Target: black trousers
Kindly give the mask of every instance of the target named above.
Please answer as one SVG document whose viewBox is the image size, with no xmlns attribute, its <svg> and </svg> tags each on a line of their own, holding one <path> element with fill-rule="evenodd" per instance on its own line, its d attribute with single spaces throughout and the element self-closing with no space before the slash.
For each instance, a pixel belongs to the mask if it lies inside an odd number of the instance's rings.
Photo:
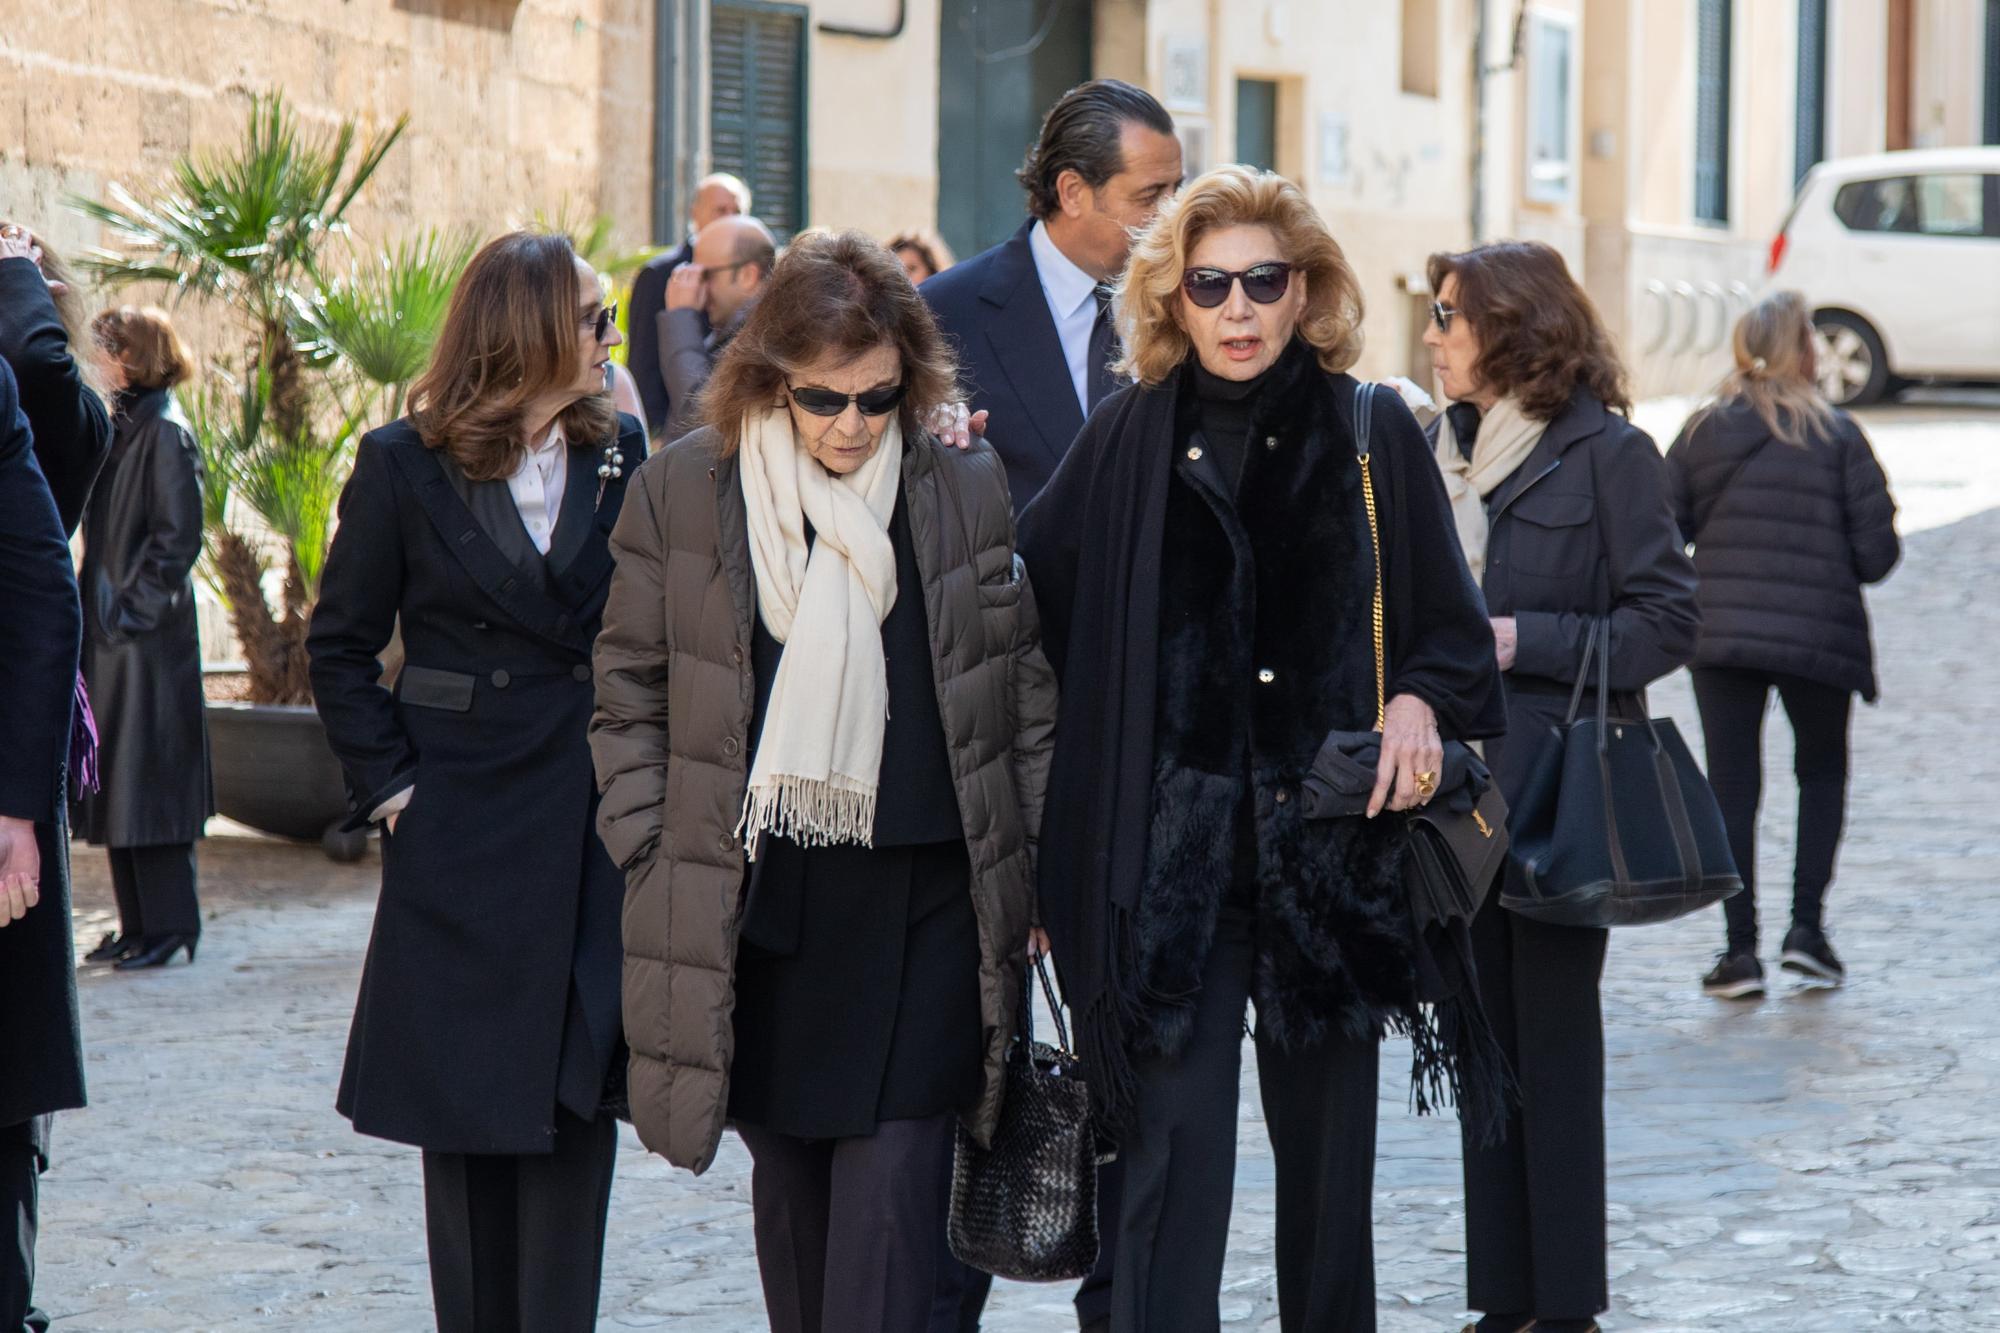
<svg viewBox="0 0 2000 1333">
<path fill-rule="evenodd" d="M 134 937 L 179 934 L 198 935 L 201 927 L 196 888 L 196 844 L 189 843 L 108 849 L 113 886 L 120 917 L 121 934 Z"/>
<path fill-rule="evenodd" d="M 768 1319 L 773 1333 L 929 1333 L 939 1290 L 939 1266 L 947 1256 L 945 1209 L 937 1188 L 940 1166 L 953 1152 L 955 1116 L 881 1121 L 873 1135 L 835 1139 L 803 1139 L 740 1123 L 735 1128 L 752 1155 L 753 1230 Z"/>
<path fill-rule="evenodd" d="M 1793 923 L 1821 927 L 1825 894 L 1830 883 L 1843 830 L 1849 763 L 1849 726 L 1853 696 L 1850 691 L 1786 675 L 1732 669 L 1704 668 L 1691 672 L 1705 737 L 1709 779 L 1719 804 L 1744 891 L 1723 900 L 1729 952 L 1755 952 L 1758 942 L 1755 894 L 1756 827 L 1763 782 L 1761 734 L 1771 692 L 1776 691 L 1795 734 L 1794 771 L 1799 790 L 1792 912 Z"/>
<path fill-rule="evenodd" d="M 1486 1148 L 1464 1140 L 1469 1305 L 1485 1313 L 1525 1313 L 1552 1320 L 1590 1318 L 1608 1307 L 1603 1037 L 1599 990 L 1609 931 L 1539 924 L 1503 910 L 1495 893 L 1473 922 L 1472 937 L 1483 1003 L 1498 1038 L 1520 1081 L 1521 1104 L 1509 1117 L 1504 1143 Z"/>
<path fill-rule="evenodd" d="M 1253 917 L 1225 908 L 1202 978 L 1190 1040 L 1177 1057 L 1140 1061 L 1137 1123 L 1120 1150 L 1123 1175 L 1111 1290 L 1113 1333 L 1212 1333 L 1219 1328 L 1219 1301 L 1233 1193 L 1243 1028 L 1255 958 Z M 1276 1257 L 1281 1328 L 1287 1333 L 1372 1333 L 1376 1326 L 1372 1239 L 1372 1193 L 1376 1140 L 1377 1042 L 1330 1039 L 1305 1051 L 1285 1052 L 1259 1034 L 1256 1044 L 1260 1090 L 1277 1180 Z"/>
<path fill-rule="evenodd" d="M 44 1116 L 0 1129 L 0 1333 L 45 1333 L 50 1326 L 49 1316 L 32 1305 L 38 1220 L 38 1177 L 47 1164 L 47 1140 L 50 1117 Z"/>
<path fill-rule="evenodd" d="M 425 1151 L 423 1157 L 426 1217 L 433 1296 L 440 1333 L 537 1333 L 541 1330 L 590 1330 L 596 1326 L 605 1232 L 617 1147 L 615 1120 L 603 1114 L 588 1122 L 558 1108 L 554 1151 L 546 1155 L 480 1155 Z"/>
</svg>

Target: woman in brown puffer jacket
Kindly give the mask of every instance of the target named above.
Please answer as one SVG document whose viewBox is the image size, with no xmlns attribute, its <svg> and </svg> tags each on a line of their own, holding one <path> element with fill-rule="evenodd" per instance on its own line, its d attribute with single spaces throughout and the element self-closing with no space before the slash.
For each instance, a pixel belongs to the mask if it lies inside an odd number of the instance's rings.
<svg viewBox="0 0 2000 1333">
<path fill-rule="evenodd" d="M 936 443 L 917 424 L 952 395 L 954 370 L 929 314 L 891 255 L 858 233 L 802 237 L 777 265 L 761 303 L 716 368 L 707 393 L 708 425 L 642 466 L 611 541 L 618 563 L 595 656 L 597 703 L 591 739 L 603 800 L 599 832 L 627 875 L 624 1001 L 633 1118 L 644 1143 L 679 1165 L 705 1170 L 727 1123 L 750 1148 L 758 1257 L 773 1329 L 923 1330 L 945 1235 L 943 1192 L 956 1117 L 984 1142 L 994 1127 L 1031 924 L 1031 864 L 1057 702 L 1030 592 L 1015 556 L 1009 498 L 998 456 L 982 443 L 964 454 Z"/>
</svg>

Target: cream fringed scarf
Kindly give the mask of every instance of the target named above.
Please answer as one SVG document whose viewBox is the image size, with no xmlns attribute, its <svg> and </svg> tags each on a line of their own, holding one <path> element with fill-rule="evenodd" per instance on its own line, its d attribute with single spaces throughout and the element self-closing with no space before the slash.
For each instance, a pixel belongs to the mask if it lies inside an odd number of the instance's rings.
<svg viewBox="0 0 2000 1333">
<path fill-rule="evenodd" d="M 1483 414 L 1470 460 L 1461 452 L 1448 413 L 1442 417 L 1434 452 L 1445 483 L 1461 545 L 1476 583 L 1482 582 L 1489 532 L 1485 498 L 1517 471 L 1540 440 L 1548 424 L 1526 417 L 1517 398 L 1505 397 Z"/>
<path fill-rule="evenodd" d="M 760 834 L 769 831 L 806 845 L 871 844 L 889 696 L 880 628 L 897 595 L 896 559 L 888 531 L 900 482 L 903 449 L 898 421 L 892 416 L 873 455 L 858 471 L 842 476 L 829 473 L 796 441 L 789 411 L 781 408 L 744 418 L 741 471 L 759 614 L 772 636 L 786 647 L 773 685 L 738 832 L 754 861 Z M 808 521 L 816 536 L 809 549 L 805 536 Z"/>
</svg>

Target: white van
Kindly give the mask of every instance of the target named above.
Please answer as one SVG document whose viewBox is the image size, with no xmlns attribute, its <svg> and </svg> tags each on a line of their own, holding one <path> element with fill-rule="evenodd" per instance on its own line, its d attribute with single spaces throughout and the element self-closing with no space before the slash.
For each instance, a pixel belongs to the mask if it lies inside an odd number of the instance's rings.
<svg viewBox="0 0 2000 1333">
<path fill-rule="evenodd" d="M 1911 380 L 2000 381 L 2000 146 L 1896 152 L 1820 163 L 1803 180 L 1792 209 L 1770 249 L 1770 285 L 1800 290 L 1813 310 L 1819 340 L 1819 379 L 1828 399 L 1843 406 L 1872 403 Z"/>
</svg>

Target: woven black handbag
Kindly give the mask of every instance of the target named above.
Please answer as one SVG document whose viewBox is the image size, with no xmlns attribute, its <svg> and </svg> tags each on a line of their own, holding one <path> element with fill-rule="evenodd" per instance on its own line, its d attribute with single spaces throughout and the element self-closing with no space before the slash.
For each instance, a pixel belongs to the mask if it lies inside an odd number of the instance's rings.
<svg viewBox="0 0 2000 1333">
<path fill-rule="evenodd" d="M 1087 1086 L 1080 1074 L 1044 959 L 1037 957 L 1034 965 L 1057 1027 L 1058 1047 L 1032 1041 L 1032 995 L 1024 986 L 1019 1005 L 1018 1035 L 1005 1063 L 1003 1101 L 990 1149 L 979 1148 L 962 1124 L 958 1127 L 948 1226 L 951 1253 L 969 1266 L 1005 1278 L 1022 1281 L 1078 1280 L 1093 1270 L 1098 1252 L 1096 1201 L 1096 1145 Z"/>
</svg>

